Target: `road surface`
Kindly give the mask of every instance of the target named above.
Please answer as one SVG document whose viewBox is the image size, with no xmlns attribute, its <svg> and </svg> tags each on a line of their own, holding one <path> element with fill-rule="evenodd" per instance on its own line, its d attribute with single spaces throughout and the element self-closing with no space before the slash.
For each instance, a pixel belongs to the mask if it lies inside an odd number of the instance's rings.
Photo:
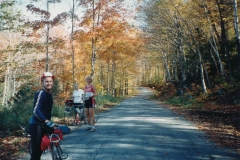
<svg viewBox="0 0 240 160">
<path fill-rule="evenodd" d="M 186 120 L 182 117 L 173 113 L 168 109 L 154 101 L 149 100 L 148 97 L 153 94 L 151 90 L 147 88 L 140 88 L 140 94 L 131 98 L 125 100 L 121 103 L 110 110 L 100 114 L 99 119 L 96 125 L 96 132 L 85 131 L 87 126 L 82 126 L 78 129 L 67 135 L 64 135 L 64 139 L 62 142 L 62 148 L 68 155 L 67 160 L 150 160 L 235 160 L 240 159 L 240 155 L 227 148 L 220 147 L 207 139 L 206 135 L 201 131 L 192 123 Z M 49 160 L 48 155 L 43 155 L 41 160 Z M 29 159 L 28 156 L 21 160 Z"/>
</svg>

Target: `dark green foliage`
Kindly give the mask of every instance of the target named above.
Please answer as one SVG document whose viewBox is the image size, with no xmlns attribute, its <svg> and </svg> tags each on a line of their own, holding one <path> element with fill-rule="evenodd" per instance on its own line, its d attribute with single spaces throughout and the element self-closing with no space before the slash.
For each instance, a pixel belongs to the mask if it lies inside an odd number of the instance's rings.
<svg viewBox="0 0 240 160">
<path fill-rule="evenodd" d="M 180 106 L 184 108 L 191 108 L 198 107 L 202 107 L 200 103 L 197 103 L 196 99 L 195 98 L 181 97 L 175 97 L 168 99 L 166 102 L 168 103 L 176 106 Z"/>
<path fill-rule="evenodd" d="M 15 95 L 11 100 L 12 100 L 12 105 L 11 105 L 8 107 L 2 107 L 2 109 L 0 112 L 1 119 L 0 122 L 1 126 L 1 130 L 5 130 L 9 128 L 11 129 L 9 130 L 16 129 L 16 122 L 20 122 L 26 124 L 31 116 L 32 114 L 33 101 L 35 92 L 31 88 L 32 86 L 28 84 L 26 84 L 21 87 L 21 88 Z"/>
<path fill-rule="evenodd" d="M 35 94 L 37 91 L 33 89 L 33 85 L 31 84 L 25 84 L 21 86 L 19 91 L 11 98 L 11 104 L 8 105 L 10 106 L 1 106 L 0 109 L 0 118 L 1 116 L 0 123 L 1 128 L 0 130 L 6 130 L 10 128 L 10 130 L 19 129 L 17 125 L 16 126 L 16 122 L 20 122 L 24 124 L 27 124 L 29 119 L 32 115 L 32 111 L 34 98 Z M 56 103 L 54 107 L 53 105 L 53 116 L 61 118 L 62 116 L 63 118 L 63 106 L 57 106 Z M 54 95 L 58 94 L 60 92 L 59 89 L 58 81 L 54 81 L 53 94 Z"/>
<path fill-rule="evenodd" d="M 63 105 L 55 105 L 53 106 L 52 115 L 54 117 L 63 118 L 64 116 L 64 110 L 65 106 Z"/>
<path fill-rule="evenodd" d="M 55 80 L 54 83 L 52 90 L 53 95 L 56 95 L 60 93 L 61 92 L 59 88 L 59 81 L 57 80 Z"/>
</svg>

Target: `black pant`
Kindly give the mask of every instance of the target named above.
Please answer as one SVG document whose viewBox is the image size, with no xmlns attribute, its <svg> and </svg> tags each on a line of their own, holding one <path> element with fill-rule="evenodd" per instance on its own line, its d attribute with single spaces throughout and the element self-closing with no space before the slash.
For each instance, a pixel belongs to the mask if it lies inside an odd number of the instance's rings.
<svg viewBox="0 0 240 160">
<path fill-rule="evenodd" d="M 31 142 L 32 152 L 31 159 L 29 160 L 40 160 L 41 156 L 43 152 L 41 149 L 41 145 L 42 137 L 46 134 L 51 134 L 53 132 L 53 128 L 46 127 L 44 124 L 34 124 L 29 126 L 31 138 Z"/>
</svg>

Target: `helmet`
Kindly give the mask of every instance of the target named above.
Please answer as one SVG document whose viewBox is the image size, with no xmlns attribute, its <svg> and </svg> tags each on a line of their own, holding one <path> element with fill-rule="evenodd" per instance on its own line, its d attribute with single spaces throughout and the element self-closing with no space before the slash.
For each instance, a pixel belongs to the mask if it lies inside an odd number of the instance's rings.
<svg viewBox="0 0 240 160">
<path fill-rule="evenodd" d="M 77 82 L 76 84 L 75 82 L 74 87 L 78 86 Z"/>
<path fill-rule="evenodd" d="M 41 76 L 41 81 L 42 81 L 47 77 L 51 77 L 53 80 L 54 82 L 54 78 L 55 78 L 53 74 L 50 72 L 46 72 L 42 74 L 44 75 Z"/>
</svg>

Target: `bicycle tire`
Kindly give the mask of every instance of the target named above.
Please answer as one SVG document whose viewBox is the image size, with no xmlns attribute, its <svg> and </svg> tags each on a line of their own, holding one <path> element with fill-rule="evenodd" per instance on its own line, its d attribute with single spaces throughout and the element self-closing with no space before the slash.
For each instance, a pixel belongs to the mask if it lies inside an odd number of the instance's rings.
<svg viewBox="0 0 240 160">
<path fill-rule="evenodd" d="M 75 120 L 75 111 L 71 108 L 70 108 L 68 113 L 66 112 L 64 112 L 64 120 L 65 124 L 69 126 L 72 125 L 73 125 L 73 124 Z"/>
<path fill-rule="evenodd" d="M 19 122 L 16 122 L 21 129 L 24 130 L 26 129 L 26 125 L 23 124 Z"/>
<path fill-rule="evenodd" d="M 80 110 L 82 111 L 79 113 L 77 113 L 79 117 L 80 120 L 83 121 L 85 121 L 83 120 L 87 118 L 86 117 L 85 110 L 83 108 L 80 108 L 84 110 Z"/>
<path fill-rule="evenodd" d="M 28 148 L 30 156 L 31 154 L 32 156 L 32 149 L 31 144 L 31 140 L 29 140 Z"/>
<path fill-rule="evenodd" d="M 53 143 L 49 144 L 51 145 L 51 150 L 50 151 L 52 158 L 52 160 L 63 160 L 62 155 L 62 151 L 60 147 L 60 143 L 59 142 L 57 143 Z"/>
</svg>

